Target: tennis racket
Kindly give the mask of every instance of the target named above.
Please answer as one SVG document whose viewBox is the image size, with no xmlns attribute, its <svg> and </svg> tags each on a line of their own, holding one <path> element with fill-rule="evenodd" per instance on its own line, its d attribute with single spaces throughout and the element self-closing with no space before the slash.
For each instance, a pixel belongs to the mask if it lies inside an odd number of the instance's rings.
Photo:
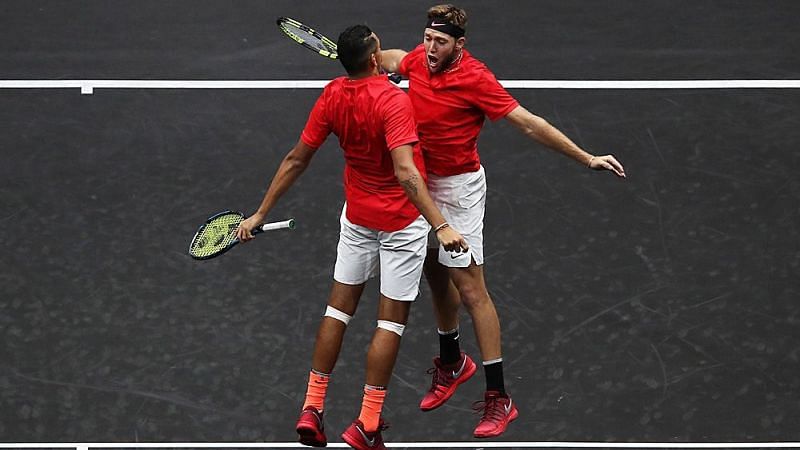
<svg viewBox="0 0 800 450">
<path fill-rule="evenodd" d="M 242 213 L 225 210 L 210 217 L 197 230 L 189 245 L 188 252 L 191 257 L 198 260 L 205 260 L 221 255 L 240 242 L 236 237 L 236 231 L 239 225 L 245 218 Z M 265 223 L 251 231 L 254 235 L 265 231 L 281 229 L 295 229 L 295 224 L 294 218 L 285 221 Z"/>
<path fill-rule="evenodd" d="M 286 17 L 279 17 L 276 22 L 278 26 L 284 34 L 299 44 L 312 51 L 316 52 L 320 55 L 332 59 L 338 59 L 337 47 L 336 43 L 331 40 L 312 28 L 294 19 Z M 397 84 L 401 81 L 402 77 L 398 74 L 388 74 L 390 80 Z"/>
</svg>

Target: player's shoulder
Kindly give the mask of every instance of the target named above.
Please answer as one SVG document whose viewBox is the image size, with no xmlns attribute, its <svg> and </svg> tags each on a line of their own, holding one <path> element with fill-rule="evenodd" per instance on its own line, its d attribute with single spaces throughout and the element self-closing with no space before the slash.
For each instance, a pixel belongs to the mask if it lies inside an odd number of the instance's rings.
<svg viewBox="0 0 800 450">
<path fill-rule="evenodd" d="M 465 49 L 458 69 L 452 72 L 454 82 L 462 88 L 468 90 L 474 91 L 478 93 L 483 92 L 488 86 L 496 83 L 496 77 L 486 64 L 474 57 Z"/>
<path fill-rule="evenodd" d="M 419 44 L 410 51 L 406 56 L 406 57 L 410 56 L 414 56 L 417 57 L 420 55 L 424 55 L 425 53 L 425 44 Z"/>
<path fill-rule="evenodd" d="M 463 68 L 466 73 L 473 75 L 479 76 L 490 75 L 494 76 L 493 72 L 492 72 L 484 62 L 474 56 L 468 51 L 465 49 L 462 51 L 464 52 L 461 63 Z"/>
<path fill-rule="evenodd" d="M 378 90 L 375 96 L 375 103 L 376 111 L 383 115 L 391 115 L 399 113 L 406 110 L 413 111 L 413 107 L 409 97 L 402 89 L 392 83 L 387 79 L 385 83 L 376 83 Z"/>
<path fill-rule="evenodd" d="M 404 56 L 403 60 L 410 62 L 417 60 L 424 59 L 425 57 L 425 51 L 424 44 L 420 44 L 410 51 Z"/>
<path fill-rule="evenodd" d="M 324 86 L 323 91 L 325 93 L 335 92 L 341 89 L 348 77 L 346 76 L 340 76 L 333 79 Z"/>
<path fill-rule="evenodd" d="M 390 82 L 387 78 L 385 82 L 377 83 L 376 84 L 378 88 L 379 105 L 383 103 L 410 103 L 408 95 L 398 86 Z M 385 78 L 385 75 L 381 76 Z"/>
</svg>

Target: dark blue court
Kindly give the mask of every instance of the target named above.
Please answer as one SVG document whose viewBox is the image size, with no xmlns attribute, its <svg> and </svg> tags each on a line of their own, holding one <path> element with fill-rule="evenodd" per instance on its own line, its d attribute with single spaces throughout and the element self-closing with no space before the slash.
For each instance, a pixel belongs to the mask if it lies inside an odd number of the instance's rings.
<svg viewBox="0 0 800 450">
<path fill-rule="evenodd" d="M 427 286 L 414 305 L 385 407 L 387 442 L 474 442 L 475 449 L 497 441 L 682 442 L 800 442 L 800 89 L 513 89 L 510 93 L 592 153 L 612 153 L 626 166 L 627 181 L 591 171 L 528 140 L 505 122 L 486 124 L 479 146 L 489 185 L 485 237 L 487 282 L 503 325 L 506 384 L 522 414 L 501 439 L 481 442 L 470 437 L 478 418 L 470 407 L 484 392 L 481 372 L 442 409 L 424 414 L 417 409 L 438 344 Z M 82 96 L 77 89 L 0 89 L 0 442 L 292 442 L 314 338 L 330 286 L 342 200 L 342 157 L 331 137 L 294 188 L 278 203 L 273 220 L 295 217 L 298 229 L 269 233 L 212 261 L 196 262 L 185 251 L 198 224 L 221 209 L 253 211 L 283 155 L 295 144 L 319 89 L 108 89 Z M 332 35 L 351 24 L 365 22 L 381 36 L 384 48 L 411 48 L 420 42 L 428 2 L 157 1 L 71 2 L 10 0 L 0 4 L 0 80 L 31 79 L 270 80 L 329 79 L 342 74 L 341 67 L 293 44 L 273 24 L 277 16 L 294 16 Z M 467 47 L 503 80 L 591 80 L 800 79 L 800 2 L 698 1 L 516 1 L 459 3 L 470 15 Z M 359 411 L 367 345 L 375 326 L 377 284 L 372 282 L 348 331 L 326 404 L 326 426 L 333 442 Z M 462 347 L 477 359 L 478 352 L 468 315 L 462 314 Z"/>
</svg>

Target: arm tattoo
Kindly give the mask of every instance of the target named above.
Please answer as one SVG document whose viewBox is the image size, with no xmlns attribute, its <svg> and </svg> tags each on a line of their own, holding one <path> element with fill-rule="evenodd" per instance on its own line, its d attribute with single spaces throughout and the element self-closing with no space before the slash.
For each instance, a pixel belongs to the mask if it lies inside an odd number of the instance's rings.
<svg viewBox="0 0 800 450">
<path fill-rule="evenodd" d="M 415 197 L 418 195 L 418 190 L 417 183 L 418 179 L 419 179 L 417 175 L 413 175 L 405 180 L 401 181 L 401 184 L 408 195 L 411 195 Z"/>
</svg>

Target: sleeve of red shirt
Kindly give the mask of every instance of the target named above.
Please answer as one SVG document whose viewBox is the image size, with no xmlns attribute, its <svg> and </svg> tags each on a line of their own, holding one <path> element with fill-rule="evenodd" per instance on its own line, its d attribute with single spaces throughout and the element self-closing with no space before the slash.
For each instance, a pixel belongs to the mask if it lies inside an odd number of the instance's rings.
<svg viewBox="0 0 800 450">
<path fill-rule="evenodd" d="M 509 94 L 507 90 L 498 82 L 495 76 L 489 69 L 484 67 L 480 71 L 477 79 L 473 86 L 472 95 L 472 102 L 488 116 L 490 120 L 495 121 L 506 116 L 514 109 L 519 106 L 519 102 Z"/>
<path fill-rule="evenodd" d="M 321 147 L 327 137 L 331 132 L 331 127 L 327 118 L 326 107 L 326 90 L 321 94 L 311 111 L 304 129 L 301 135 L 301 140 L 307 145 L 315 149 Z"/>
<path fill-rule="evenodd" d="M 418 59 L 418 55 L 420 52 L 424 52 L 424 46 L 421 44 L 414 49 L 406 54 L 401 61 L 398 67 L 398 73 L 404 77 L 408 78 L 409 67 L 412 63 Z"/>
<path fill-rule="evenodd" d="M 416 143 L 418 140 L 416 129 L 416 124 L 412 105 L 408 95 L 399 89 L 392 88 L 394 92 L 388 94 L 386 100 L 382 104 L 381 112 L 383 116 L 384 125 L 387 148 L 391 150 L 403 145 Z"/>
</svg>

